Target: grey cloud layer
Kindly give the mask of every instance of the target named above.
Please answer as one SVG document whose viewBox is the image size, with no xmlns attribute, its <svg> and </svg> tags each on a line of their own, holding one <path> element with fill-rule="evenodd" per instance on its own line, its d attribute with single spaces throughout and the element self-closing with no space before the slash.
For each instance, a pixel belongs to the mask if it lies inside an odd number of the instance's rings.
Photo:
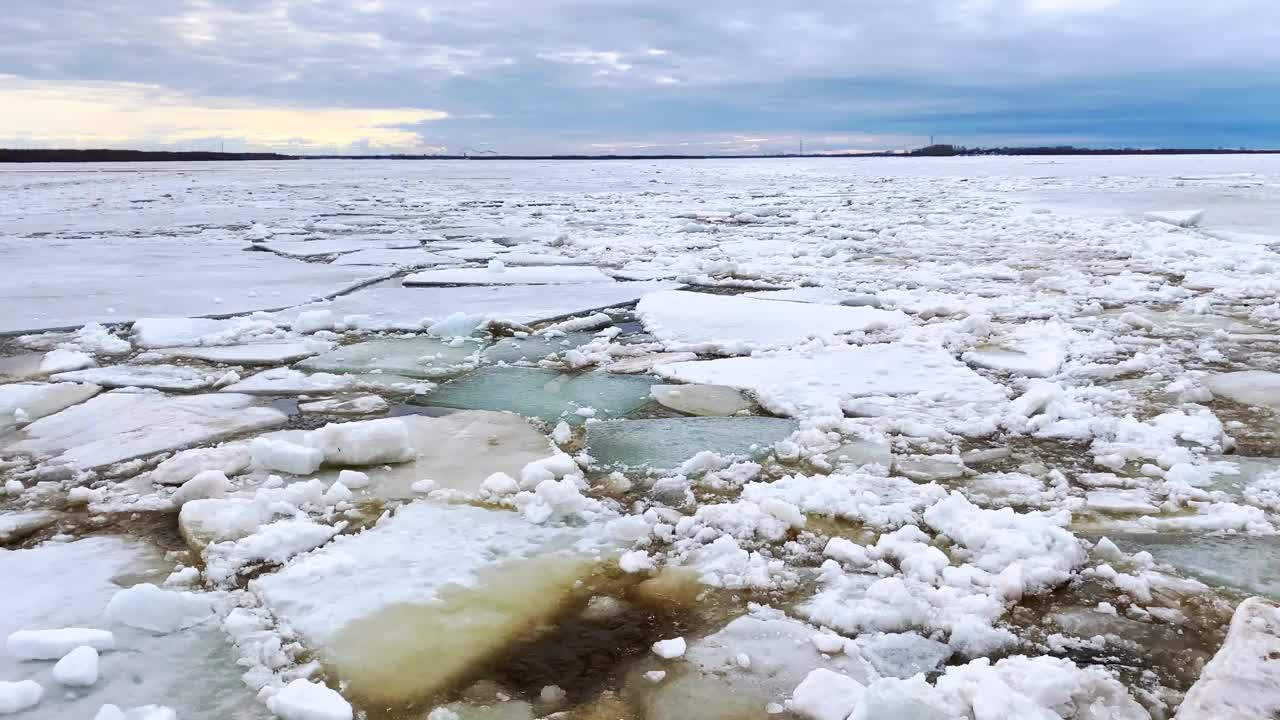
<svg viewBox="0 0 1280 720">
<path fill-rule="evenodd" d="M 789 107 L 798 97 L 814 105 L 818 125 L 940 111 L 938 107 L 1017 102 L 1021 92 L 1054 83 L 1101 84 L 1134 77 L 1218 79 L 1249 76 L 1280 68 L 1280 7 L 1268 0 L 944 0 L 778 2 L 657 0 L 417 2 L 406 0 L 58 0 L 8 0 L 1 22 L 0 73 L 43 79 L 147 82 L 204 96 L 232 96 L 301 104 L 438 107 L 461 119 L 494 116 L 465 125 L 483 134 L 485 125 L 535 134 L 548 128 L 634 132 L 638 125 L 665 133 L 687 126 L 690 131 L 726 131 L 715 109 L 754 115 L 752 108 Z M 666 105 L 668 126 L 644 125 L 654 104 Z M 743 131 L 777 121 L 746 116 Z"/>
</svg>

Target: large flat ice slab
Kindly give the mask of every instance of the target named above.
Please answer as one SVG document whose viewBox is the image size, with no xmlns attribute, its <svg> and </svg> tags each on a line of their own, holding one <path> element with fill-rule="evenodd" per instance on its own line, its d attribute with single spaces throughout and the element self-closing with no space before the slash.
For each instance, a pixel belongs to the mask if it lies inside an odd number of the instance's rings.
<svg viewBox="0 0 1280 720">
<path fill-rule="evenodd" d="M 831 349 L 817 352 L 673 363 L 657 366 L 654 371 L 660 376 L 682 382 L 725 385 L 754 392 L 758 401 L 773 412 L 790 415 L 818 412 L 838 415 L 844 402 L 863 397 L 899 397 L 913 395 L 927 395 L 932 402 L 989 403 L 1002 401 L 1006 397 L 1003 388 L 985 379 L 936 346 L 910 343 L 890 343 Z"/>
<path fill-rule="evenodd" d="M 582 531 L 533 525 L 511 512 L 419 501 L 402 507 L 395 516 L 355 536 L 343 536 L 275 573 L 256 579 L 250 585 L 276 617 L 293 628 L 345 685 L 348 697 L 389 705 L 417 700 L 447 688 L 476 662 L 497 651 L 521 633 L 551 618 L 572 588 L 597 562 L 594 544 L 587 546 Z"/>
<path fill-rule="evenodd" d="M 283 424 L 288 417 L 276 409 L 253 406 L 254 399 L 247 395 L 227 393 L 170 397 L 154 392 L 116 392 L 96 396 L 88 401 L 34 422 L 0 442 L 5 452 L 52 456 L 57 460 L 84 468 L 96 468 L 131 459 Z"/>
<path fill-rule="evenodd" d="M 256 246 L 278 254 L 301 258 L 307 258 L 348 253 L 365 250 L 380 250 L 414 248 L 419 247 L 420 242 L 416 240 L 384 240 L 335 238 L 333 239 L 303 240 L 271 240 Z"/>
<path fill-rule="evenodd" d="M 906 325 L 910 319 L 902 312 L 863 307 L 827 306 L 681 291 L 668 291 L 647 295 L 640 300 L 636 312 L 646 329 L 671 350 L 744 354 L 753 350 L 778 348 L 793 345 L 812 337 L 832 336 L 851 332 Z"/>
<path fill-rule="evenodd" d="M 612 278 L 593 266 L 562 265 L 558 266 L 528 266 L 444 269 L 422 271 L 408 276 L 403 281 L 405 286 L 422 285 L 536 285 L 612 282 Z"/>
<path fill-rule="evenodd" d="M 1280 409 L 1280 373 L 1257 370 L 1250 370 L 1209 375 L 1204 382 L 1213 394 L 1244 404 Z"/>
<path fill-rule="evenodd" d="M 218 315 L 286 307 L 336 293 L 375 278 L 377 270 L 297 262 L 268 253 L 243 252 L 227 245 L 177 237 L 102 236 L 87 240 L 42 239 L 38 242 L 0 239 L 0 254 L 4 259 L 6 281 L 0 288 L 0 333 L 80 326 L 90 322 L 117 323 L 160 313 L 189 316 Z"/>
<path fill-rule="evenodd" d="M 414 268 L 457 263 L 457 259 L 418 248 L 413 249 L 364 249 L 340 255 L 331 262 L 335 265 L 355 266 L 386 265 L 401 268 Z"/>
<path fill-rule="evenodd" d="M 1188 692 L 1176 715 L 1176 720 L 1270 720 L 1280 716 L 1280 608 L 1275 603 L 1256 597 L 1242 602 L 1234 614 L 1227 637 L 1221 649 L 1205 667 L 1197 681 Z"/>
<path fill-rule="evenodd" d="M 593 282 L 558 286 L 553 290 L 535 285 L 438 287 L 375 287 L 364 289 L 324 302 L 311 304 L 279 313 L 282 322 L 290 323 L 302 312 L 321 309 L 330 309 L 334 318 L 353 328 L 368 330 L 421 330 L 432 322 L 442 320 L 458 312 L 494 320 L 527 323 L 564 316 L 569 314 L 629 303 L 650 292 L 678 287 L 678 283 L 660 282 Z"/>
</svg>

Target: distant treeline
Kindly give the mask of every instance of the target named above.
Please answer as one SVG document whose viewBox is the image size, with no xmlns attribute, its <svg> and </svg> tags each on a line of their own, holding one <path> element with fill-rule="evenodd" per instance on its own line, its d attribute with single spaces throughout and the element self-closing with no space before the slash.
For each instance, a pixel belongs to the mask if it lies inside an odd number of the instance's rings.
<svg viewBox="0 0 1280 720">
<path fill-rule="evenodd" d="M 975 148 L 945 144 L 937 144 L 911 151 L 908 155 L 919 157 L 982 156 L 994 155 L 1013 156 L 1038 155 L 1176 155 L 1205 154 L 1271 154 L 1280 153 L 1276 150 L 1239 149 L 1169 148 L 1142 149 L 1138 148 L 1084 148 L 1072 146 L 1050 146 Z"/>
<path fill-rule="evenodd" d="M 270 160 L 318 160 L 325 159 L 364 160 L 686 160 L 723 159 L 808 158 L 931 157 L 980 156 L 1143 155 L 1242 154 L 1277 154 L 1279 150 L 1227 149 L 1186 149 L 1164 148 L 1152 149 L 1118 148 L 1099 149 L 1068 146 L 974 148 L 954 145 L 938 144 L 906 152 L 845 153 L 833 154 L 660 155 L 500 155 L 491 153 L 468 155 L 421 155 L 399 154 L 370 155 L 288 155 L 273 153 L 229 153 L 196 151 L 184 152 L 99 149 L 0 149 L 0 163 L 73 162 L 206 161 Z"/>
<path fill-rule="evenodd" d="M 271 153 L 233 153 L 190 151 L 151 151 L 104 149 L 0 149 L 0 162 L 21 163 L 54 162 L 128 162 L 151 161 L 200 161 L 223 160 L 280 160 L 297 159 L 293 156 Z"/>
</svg>

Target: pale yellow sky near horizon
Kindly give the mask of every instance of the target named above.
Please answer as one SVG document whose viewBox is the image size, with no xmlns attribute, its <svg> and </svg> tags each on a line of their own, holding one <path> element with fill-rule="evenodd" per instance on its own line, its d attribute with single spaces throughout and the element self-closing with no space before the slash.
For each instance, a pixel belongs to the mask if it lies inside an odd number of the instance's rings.
<svg viewBox="0 0 1280 720">
<path fill-rule="evenodd" d="M 134 83 L 41 81 L 0 74 L 0 106 L 8 109 L 0 115 L 0 143 L 34 146 L 91 147 L 137 144 L 140 137 L 157 146 L 186 146 L 219 139 L 253 148 L 291 148 L 301 150 L 341 149 L 359 145 L 377 148 L 411 149 L 428 152 L 440 149 L 424 145 L 418 134 L 399 126 L 449 118 L 445 111 L 419 108 L 308 107 L 261 103 L 244 99 L 211 100 L 198 98 L 151 85 Z"/>
</svg>

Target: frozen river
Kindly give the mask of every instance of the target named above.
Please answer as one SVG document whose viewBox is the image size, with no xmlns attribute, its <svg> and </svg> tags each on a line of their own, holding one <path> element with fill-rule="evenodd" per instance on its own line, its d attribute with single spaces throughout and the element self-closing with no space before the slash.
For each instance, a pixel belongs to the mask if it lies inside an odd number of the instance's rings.
<svg viewBox="0 0 1280 720">
<path fill-rule="evenodd" d="M 1280 417 L 1280 156 L 523 162 L 314 162 L 0 166 L 0 588 L 0 677 L 0 711 L 20 718 L 372 720 L 741 720 L 1270 718 L 1280 710 Z"/>
</svg>

